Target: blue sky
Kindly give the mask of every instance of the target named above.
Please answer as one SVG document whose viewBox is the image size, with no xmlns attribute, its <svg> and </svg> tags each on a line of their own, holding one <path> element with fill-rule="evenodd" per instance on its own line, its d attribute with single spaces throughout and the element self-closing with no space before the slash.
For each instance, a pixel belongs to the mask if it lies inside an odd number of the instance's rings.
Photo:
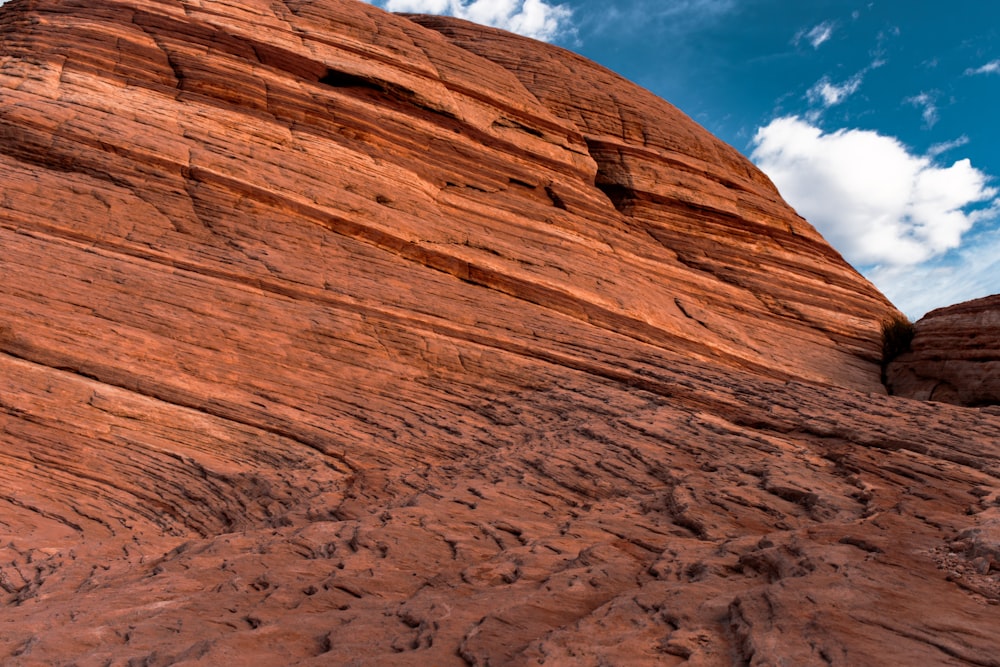
<svg viewBox="0 0 1000 667">
<path fill-rule="evenodd" d="M 752 159 L 772 177 L 787 200 L 903 311 L 916 320 L 930 309 L 1000 292 L 1000 25 L 1000 2 L 993 0 L 809 0 L 495 0 L 371 0 L 389 10 L 457 15 L 556 43 L 604 65 L 665 98 Z"/>
</svg>

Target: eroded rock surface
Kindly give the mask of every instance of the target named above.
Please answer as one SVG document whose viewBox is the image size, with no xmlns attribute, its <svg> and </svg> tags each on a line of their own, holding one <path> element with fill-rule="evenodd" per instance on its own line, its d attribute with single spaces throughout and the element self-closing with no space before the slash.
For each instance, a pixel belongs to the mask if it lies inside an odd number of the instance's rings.
<svg viewBox="0 0 1000 667">
<path fill-rule="evenodd" d="M 915 332 L 910 351 L 900 356 L 889 365 L 887 373 L 887 384 L 893 394 L 917 399 L 938 401 L 967 406 L 1000 406 L 1000 294 L 932 311 L 915 324 Z"/>
<path fill-rule="evenodd" d="M 894 308 L 785 205 L 757 169 L 670 106 L 609 72 L 557 48 L 446 18 L 393 16 L 353 1 L 12 0 L 0 8 L 0 645 L 3 664 L 487 665 L 998 664 L 1000 417 L 994 412 L 889 397 L 880 385 L 878 322 Z"/>
</svg>

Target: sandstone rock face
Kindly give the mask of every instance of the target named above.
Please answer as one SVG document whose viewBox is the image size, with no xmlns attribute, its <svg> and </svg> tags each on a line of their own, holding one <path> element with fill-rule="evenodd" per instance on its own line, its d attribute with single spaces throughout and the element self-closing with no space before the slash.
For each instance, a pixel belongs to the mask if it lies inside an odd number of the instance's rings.
<svg viewBox="0 0 1000 667">
<path fill-rule="evenodd" d="M 1000 664 L 1000 416 L 996 412 L 889 397 L 880 384 L 878 322 L 894 308 L 785 205 L 764 176 L 669 105 L 591 63 L 551 46 L 449 19 L 395 16 L 351 0 L 13 0 L 0 7 L 0 619 L 0 663 L 15 665 L 331 665 Z"/>
<path fill-rule="evenodd" d="M 931 311 L 915 325 L 915 333 L 910 352 L 903 354 L 891 363 L 887 370 L 887 383 L 892 393 L 896 395 L 968 406 L 1000 406 L 1000 294 Z"/>
</svg>

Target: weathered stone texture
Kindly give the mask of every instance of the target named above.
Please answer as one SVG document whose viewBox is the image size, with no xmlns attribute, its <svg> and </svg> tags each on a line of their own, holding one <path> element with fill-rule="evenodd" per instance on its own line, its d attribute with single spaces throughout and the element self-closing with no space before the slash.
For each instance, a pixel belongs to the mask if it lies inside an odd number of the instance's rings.
<svg viewBox="0 0 1000 667">
<path fill-rule="evenodd" d="M 893 394 L 913 398 L 970 406 L 1000 406 L 1000 295 L 983 298 L 932 311 L 915 324 L 915 334 L 910 351 L 900 356 L 888 366 L 887 384 Z"/>
<path fill-rule="evenodd" d="M 0 662 L 6 665 L 653 664 L 998 664 L 1000 615 L 1000 413 L 889 397 L 880 383 L 878 321 L 896 310 L 787 206 L 761 172 L 668 104 L 592 63 L 554 47 L 447 18 L 395 16 L 351 0 L 12 0 L 0 8 Z"/>
</svg>

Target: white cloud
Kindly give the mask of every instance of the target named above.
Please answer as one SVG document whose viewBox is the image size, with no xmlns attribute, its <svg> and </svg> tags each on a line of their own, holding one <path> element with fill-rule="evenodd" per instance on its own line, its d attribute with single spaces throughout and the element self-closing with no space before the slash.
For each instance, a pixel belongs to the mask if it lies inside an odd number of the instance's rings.
<svg viewBox="0 0 1000 667">
<path fill-rule="evenodd" d="M 825 76 L 807 91 L 807 97 L 812 104 L 820 104 L 825 107 L 830 107 L 838 104 L 857 91 L 861 86 L 865 72 L 862 71 L 840 84 L 833 84 L 828 76 Z"/>
<path fill-rule="evenodd" d="M 931 128 L 938 122 L 938 111 L 936 103 L 936 93 L 921 92 L 920 94 L 905 99 L 904 102 L 918 108 L 923 109 L 921 113 L 926 128 Z"/>
<path fill-rule="evenodd" d="M 1000 74 L 1000 60 L 994 60 L 978 68 L 970 68 L 965 71 L 965 75 L 988 74 Z"/>
<path fill-rule="evenodd" d="M 839 84 L 832 83 L 830 76 L 824 76 L 806 92 L 806 96 L 810 103 L 827 108 L 837 105 L 859 90 L 867 74 L 871 71 L 885 65 L 887 61 L 876 55 L 873 61 L 845 81 Z M 818 118 L 821 112 L 814 112 L 809 115 L 814 119 Z"/>
<path fill-rule="evenodd" d="M 448 15 L 507 30 L 540 40 L 550 41 L 571 31 L 572 11 L 567 5 L 550 3 L 543 0 L 387 0 L 381 3 L 387 11 Z"/>
<path fill-rule="evenodd" d="M 899 308 L 909 317 L 915 321 L 932 309 L 1000 293 L 1000 229 L 995 229 L 981 234 L 939 261 L 932 261 L 913 266 L 892 266 L 878 267 L 866 272 L 867 277 Z M 1000 211 L 993 211 L 994 220 L 1000 216 Z"/>
<path fill-rule="evenodd" d="M 970 140 L 968 136 L 963 135 L 955 140 L 933 144 L 927 151 L 927 156 L 933 158 L 943 153 L 968 144 Z"/>
<path fill-rule="evenodd" d="M 818 49 L 821 45 L 830 39 L 833 33 L 835 26 L 834 22 L 825 21 L 808 30 L 802 30 L 797 33 L 792 42 L 797 45 L 804 39 L 809 42 L 814 49 Z"/>
<path fill-rule="evenodd" d="M 896 139 L 870 131 L 850 129 L 827 133 L 799 117 L 780 117 L 756 131 L 752 159 L 770 176 L 788 202 L 806 218 L 856 267 L 871 269 L 915 265 L 959 247 L 963 236 L 983 214 L 970 210 L 987 201 L 1000 206 L 997 190 L 988 186 L 988 176 L 974 168 L 966 158 L 946 167 L 935 164 L 930 157 L 914 155 Z"/>
</svg>

